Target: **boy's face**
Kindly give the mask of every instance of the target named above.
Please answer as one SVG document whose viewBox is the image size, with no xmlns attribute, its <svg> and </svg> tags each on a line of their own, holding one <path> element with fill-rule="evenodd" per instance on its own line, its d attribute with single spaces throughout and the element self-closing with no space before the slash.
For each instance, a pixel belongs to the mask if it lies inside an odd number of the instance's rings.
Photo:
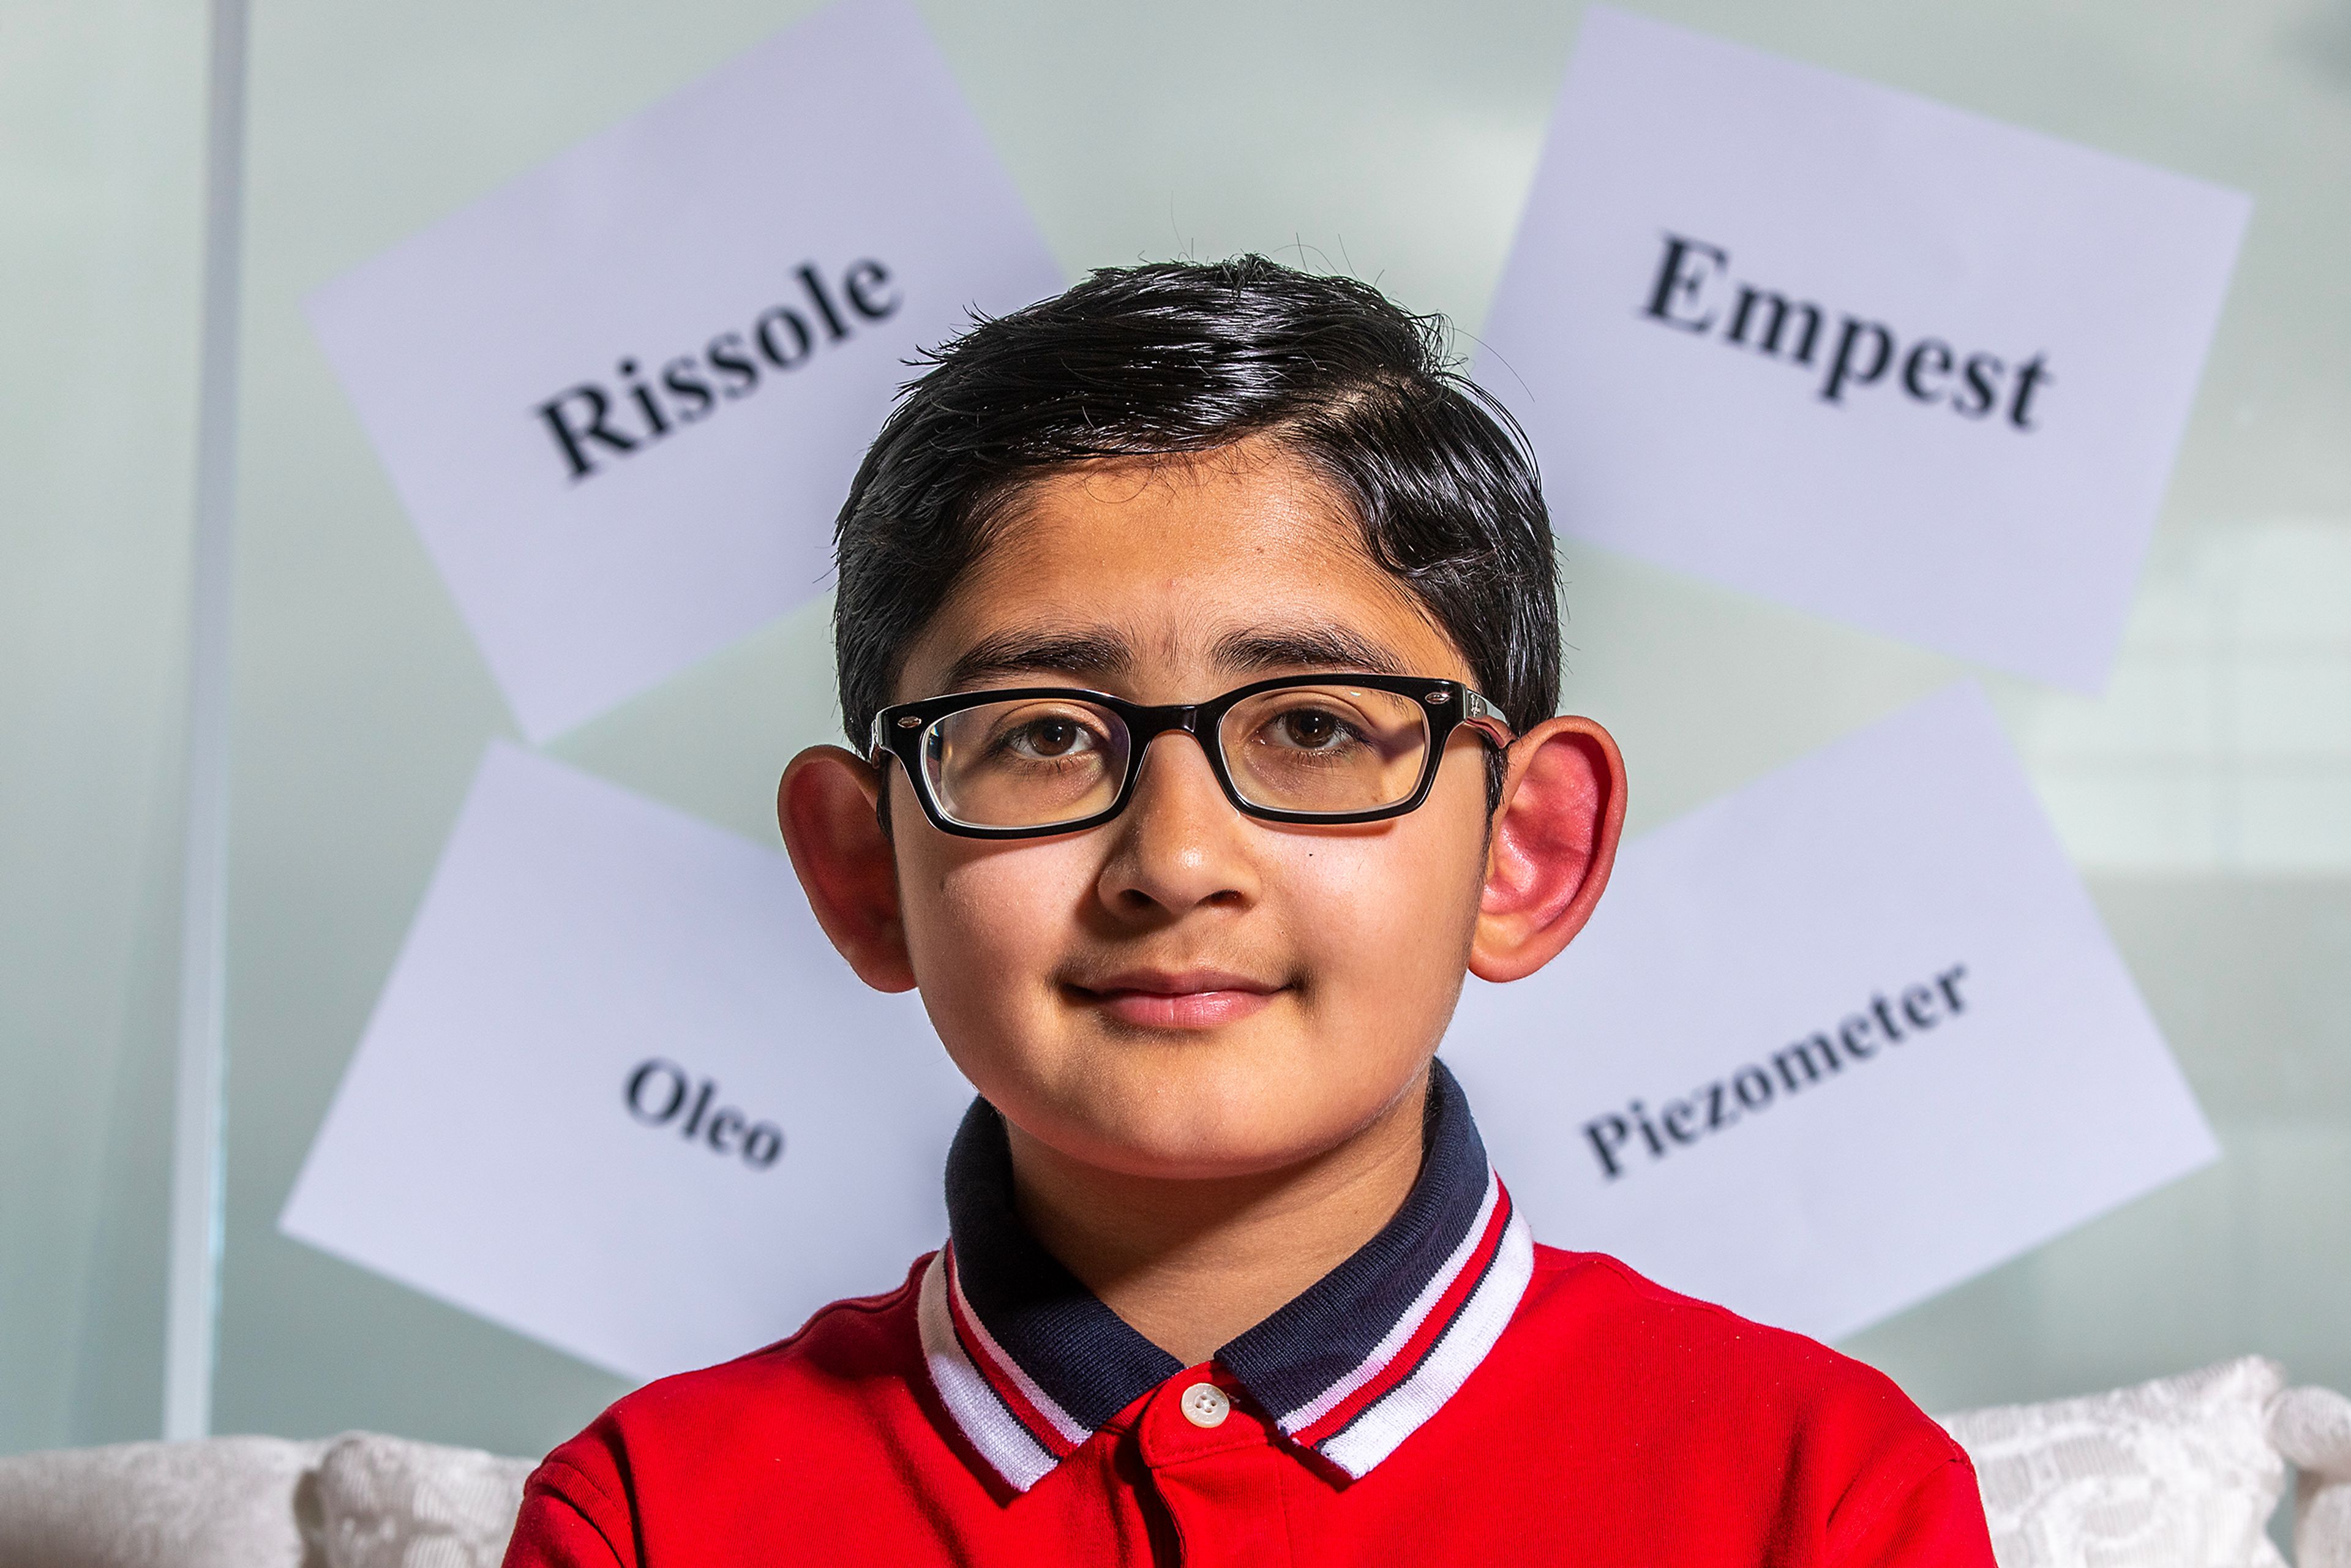
<svg viewBox="0 0 2351 1568">
<path fill-rule="evenodd" d="M 1426 802 L 1408 815 L 1374 824 L 1316 829 L 1246 818 L 1228 801 L 1194 739 L 1172 733 L 1151 744 L 1128 809 L 1107 825 L 1056 837 L 998 842 L 944 834 L 925 819 L 900 768 L 888 769 L 899 919 L 914 977 L 946 1050 L 980 1092 L 1024 1132 L 1072 1159 L 1139 1176 L 1196 1177 L 1265 1172 L 1322 1154 L 1370 1124 L 1417 1082 L 1458 998 L 1488 871 L 1484 747 L 1468 729 L 1455 731 Z M 1197 703 L 1266 675 L 1370 666 L 1475 684 L 1465 658 L 1399 584 L 1370 560 L 1347 508 L 1306 466 L 1275 448 L 1249 442 L 1193 461 L 1092 465 L 1026 489 L 999 537 L 908 653 L 895 701 L 998 685 L 1081 685 L 1144 704 Z"/>
</svg>

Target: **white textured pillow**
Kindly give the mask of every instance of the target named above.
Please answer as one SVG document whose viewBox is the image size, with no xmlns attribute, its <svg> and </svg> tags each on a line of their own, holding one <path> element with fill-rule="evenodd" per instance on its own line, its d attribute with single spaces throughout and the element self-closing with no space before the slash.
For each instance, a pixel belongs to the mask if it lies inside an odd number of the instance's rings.
<svg viewBox="0 0 2351 1568">
<path fill-rule="evenodd" d="M 2041 1404 L 1991 1407 L 1938 1418 L 1975 1463 L 2000 1568 L 2284 1568 L 2264 1531 L 2283 1488 L 2284 1464 L 2266 1439 L 2265 1406 L 2283 1387 L 2283 1369 L 2265 1358 L 2249 1357 L 2105 1394 Z"/>
<path fill-rule="evenodd" d="M 292 1568 L 310 1563 L 301 1521 L 313 1502 L 304 1480 L 326 1445 L 256 1437 L 234 1437 L 183 1443 L 142 1442 L 0 1458 L 0 1563 L 9 1568 Z"/>
<path fill-rule="evenodd" d="M 2351 1397 L 2324 1388 L 2307 1387 L 2289 1391 L 2271 1404 L 2269 1433 L 2279 1452 L 2297 1467 L 2297 1519 L 2294 1541 L 2296 1568 L 2351 1568 Z"/>
<path fill-rule="evenodd" d="M 319 1467 L 319 1495 L 327 1568 L 497 1568 L 517 1518 L 523 1483 L 536 1462 L 371 1434 L 350 1434 L 332 1442 Z"/>
</svg>

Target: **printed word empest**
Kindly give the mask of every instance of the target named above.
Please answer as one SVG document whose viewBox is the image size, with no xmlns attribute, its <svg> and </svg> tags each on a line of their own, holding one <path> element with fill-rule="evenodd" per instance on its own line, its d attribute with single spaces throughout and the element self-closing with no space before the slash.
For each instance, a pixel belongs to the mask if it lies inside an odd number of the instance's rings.
<svg viewBox="0 0 2351 1568">
<path fill-rule="evenodd" d="M 1989 351 L 1962 352 L 1942 339 L 1925 335 L 1905 344 L 1893 328 L 1880 321 L 1839 312 L 1831 344 L 1822 344 L 1827 313 L 1814 301 L 1731 278 L 1729 253 L 1711 243 L 1668 233 L 1642 315 L 1667 326 L 1818 373 L 1818 399 L 1840 406 L 1851 392 L 1876 387 L 1891 375 L 1905 397 L 1920 405 L 1940 405 L 1965 418 L 1982 421 L 2004 413 L 2006 424 L 2018 432 L 2034 431 L 2034 395 L 2055 382 L 2043 352 L 2016 363 Z"/>
</svg>

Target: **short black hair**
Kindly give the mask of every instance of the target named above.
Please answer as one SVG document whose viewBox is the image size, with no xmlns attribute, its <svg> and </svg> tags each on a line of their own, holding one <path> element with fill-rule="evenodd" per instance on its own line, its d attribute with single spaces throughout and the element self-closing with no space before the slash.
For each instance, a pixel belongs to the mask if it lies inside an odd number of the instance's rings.
<svg viewBox="0 0 2351 1568">
<path fill-rule="evenodd" d="M 1368 283 L 1307 274 L 1253 255 L 1214 263 L 1169 262 L 1099 270 L 1059 296 L 975 326 L 927 355 L 865 456 L 837 521 L 835 632 L 841 717 L 852 745 L 863 747 L 875 713 L 891 703 L 905 653 L 975 561 L 1023 486 L 1085 459 L 1191 455 L 1267 435 L 1319 472 L 1353 507 L 1372 560 L 1400 580 L 1461 650 L 1479 687 L 1520 733 L 1556 710 L 1561 643 L 1552 536 L 1536 466 L 1517 422 L 1458 369 L 1442 317 L 1407 314 Z"/>
</svg>

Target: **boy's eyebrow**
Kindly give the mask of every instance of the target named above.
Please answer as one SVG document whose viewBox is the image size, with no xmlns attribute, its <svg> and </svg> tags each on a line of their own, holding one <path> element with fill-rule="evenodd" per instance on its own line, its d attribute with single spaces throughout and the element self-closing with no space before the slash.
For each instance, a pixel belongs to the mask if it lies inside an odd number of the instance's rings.
<svg viewBox="0 0 2351 1568">
<path fill-rule="evenodd" d="M 1031 674 L 1050 674 L 1099 681 L 1129 674 L 1135 660 L 1127 641 L 1109 631 L 1029 628 L 1002 631 L 983 639 L 952 663 L 947 674 L 949 691 L 967 691 L 988 680 Z M 1392 653 L 1342 628 L 1328 626 L 1269 626 L 1230 631 L 1217 639 L 1209 652 L 1217 666 L 1245 672 L 1330 668 L 1390 674 L 1407 674 Z"/>
<path fill-rule="evenodd" d="M 947 691 L 964 691 L 985 680 L 1028 673 L 1048 672 L 1097 679 L 1126 674 L 1134 663 L 1131 650 L 1123 640 L 1104 631 L 1014 629 L 989 635 L 959 656 L 949 668 Z"/>
<path fill-rule="evenodd" d="M 1385 674 L 1406 674 L 1395 656 L 1384 648 L 1341 628 L 1326 626 L 1293 627 L 1276 626 L 1230 632 L 1218 638 L 1211 650 L 1217 665 L 1239 670 L 1266 672 L 1300 666 L 1338 668 Z"/>
</svg>

